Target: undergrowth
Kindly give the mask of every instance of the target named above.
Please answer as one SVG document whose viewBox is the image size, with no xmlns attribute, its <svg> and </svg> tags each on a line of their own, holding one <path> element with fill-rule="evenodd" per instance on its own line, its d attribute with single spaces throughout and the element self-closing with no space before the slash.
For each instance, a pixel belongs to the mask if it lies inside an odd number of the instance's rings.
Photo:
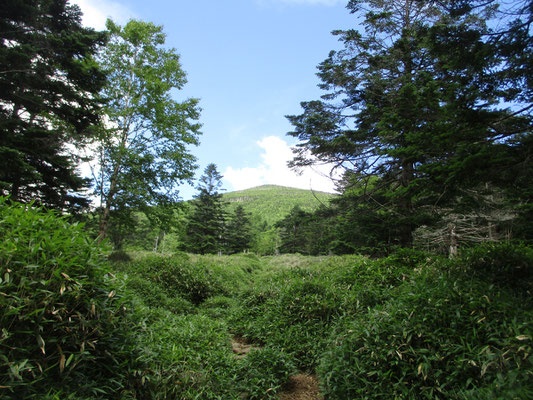
<svg viewBox="0 0 533 400">
<path fill-rule="evenodd" d="M 452 261 L 412 250 L 401 250 L 381 260 L 358 256 L 305 257 L 297 255 L 261 258 L 250 254 L 227 256 L 194 256 L 185 254 L 121 253 L 102 259 L 102 248 L 89 241 L 81 225 L 71 225 L 58 215 L 30 206 L 10 205 L 0 202 L 0 293 L 0 391 L 2 399 L 274 399 L 282 392 L 289 376 L 300 370 L 318 374 L 324 399 L 533 399 L 533 303 L 531 299 L 533 255 L 527 246 L 503 244 L 472 248 Z M 243 337 L 256 348 L 244 358 L 232 354 L 231 335 Z"/>
</svg>

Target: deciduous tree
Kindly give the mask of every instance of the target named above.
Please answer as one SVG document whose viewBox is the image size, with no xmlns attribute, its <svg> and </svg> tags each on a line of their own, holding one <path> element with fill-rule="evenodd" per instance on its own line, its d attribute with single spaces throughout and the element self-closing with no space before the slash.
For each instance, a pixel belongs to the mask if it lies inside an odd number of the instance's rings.
<svg viewBox="0 0 533 400">
<path fill-rule="evenodd" d="M 102 207 L 99 232 L 100 239 L 105 238 L 112 210 L 135 206 L 141 210 L 145 207 L 177 200 L 177 187 L 180 182 L 191 179 L 196 166 L 194 157 L 189 151 L 188 145 L 197 145 L 200 125 L 196 122 L 199 117 L 198 99 L 187 99 L 181 102 L 175 100 L 173 90 L 182 89 L 187 81 L 176 50 L 164 48 L 165 36 L 161 26 L 134 20 L 121 27 L 108 19 L 107 26 L 110 33 L 110 42 L 100 56 L 101 67 L 109 75 L 103 94 L 107 102 L 104 110 L 107 121 L 98 141 L 98 176 L 96 180 L 96 189 L 101 198 Z"/>
</svg>

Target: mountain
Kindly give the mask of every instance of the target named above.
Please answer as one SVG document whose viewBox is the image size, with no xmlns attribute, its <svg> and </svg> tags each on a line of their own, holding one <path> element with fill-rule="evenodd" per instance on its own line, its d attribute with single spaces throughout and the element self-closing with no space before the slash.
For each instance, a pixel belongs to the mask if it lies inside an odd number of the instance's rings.
<svg viewBox="0 0 533 400">
<path fill-rule="evenodd" d="M 273 185 L 265 185 L 244 190 L 231 192 L 223 194 L 223 199 L 228 202 L 231 209 L 235 209 L 238 205 L 242 205 L 244 209 L 255 217 L 259 216 L 268 223 L 272 224 L 284 218 L 294 206 L 299 205 L 303 210 L 312 211 L 316 209 L 322 204 L 327 205 L 330 199 L 335 198 L 335 194 Z"/>
</svg>

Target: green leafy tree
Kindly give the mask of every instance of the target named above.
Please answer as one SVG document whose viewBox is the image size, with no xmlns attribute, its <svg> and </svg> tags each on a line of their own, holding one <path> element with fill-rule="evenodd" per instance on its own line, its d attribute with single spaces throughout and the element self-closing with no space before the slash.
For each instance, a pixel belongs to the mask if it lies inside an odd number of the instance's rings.
<svg viewBox="0 0 533 400">
<path fill-rule="evenodd" d="M 184 246 L 186 250 L 195 253 L 205 254 L 221 252 L 224 246 L 225 222 L 225 218 L 224 203 L 222 199 L 222 195 L 219 191 L 222 185 L 222 175 L 218 172 L 215 164 L 209 164 L 205 169 L 197 188 L 199 192 L 195 197 L 193 204 L 193 209 L 189 218 L 186 231 L 186 235 L 184 239 Z"/>
<path fill-rule="evenodd" d="M 250 244 L 252 239 L 250 216 L 250 214 L 246 213 L 242 205 L 238 205 L 235 210 L 234 213 L 228 221 L 226 228 L 226 247 L 229 253 L 237 253 L 242 252 L 250 248 Z"/>
<path fill-rule="evenodd" d="M 177 185 L 184 180 L 190 180 L 196 167 L 194 157 L 189 153 L 188 145 L 197 145 L 200 125 L 195 122 L 199 117 L 198 99 L 189 99 L 179 102 L 173 99 L 172 90 L 183 88 L 186 78 L 175 50 L 163 48 L 166 39 L 161 27 L 150 23 L 132 20 L 122 28 L 108 19 L 107 26 L 110 33 L 110 42 L 100 56 L 101 67 L 109 75 L 103 94 L 107 101 L 104 111 L 108 122 L 98 141 L 98 175 L 96 181 L 96 188 L 102 203 L 99 232 L 100 241 L 106 236 L 112 210 L 120 210 L 129 207 L 137 207 L 142 211 L 149 206 L 176 201 L 177 197 Z"/>
<path fill-rule="evenodd" d="M 46 206 L 62 209 L 71 209 L 89 204 L 79 193 L 88 183 L 78 175 L 75 169 L 77 160 L 67 146 L 91 135 L 90 127 L 97 122 L 100 103 L 97 95 L 106 80 L 93 58 L 98 48 L 106 42 L 106 34 L 81 27 L 81 13 L 78 7 L 69 5 L 67 0 L 5 0 L 0 8 L 0 194 L 10 195 L 11 199 L 26 202 L 34 200 Z"/>
</svg>

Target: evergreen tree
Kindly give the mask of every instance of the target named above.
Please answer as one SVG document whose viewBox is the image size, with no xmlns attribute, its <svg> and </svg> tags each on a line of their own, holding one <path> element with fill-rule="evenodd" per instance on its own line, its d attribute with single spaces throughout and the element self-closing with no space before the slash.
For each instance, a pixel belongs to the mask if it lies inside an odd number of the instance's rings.
<svg viewBox="0 0 533 400">
<path fill-rule="evenodd" d="M 346 47 L 331 54 L 319 67 L 320 87 L 327 91 L 322 100 L 302 103 L 303 115 L 287 117 L 296 129 L 288 134 L 300 139 L 299 149 L 292 166 L 301 166 L 316 162 L 334 163 L 347 169 L 359 180 L 357 186 L 369 188 L 359 197 L 377 217 L 384 212 L 387 216 L 382 223 L 395 226 L 395 242 L 404 247 L 412 244 L 414 230 L 427 221 L 432 210 L 424 207 L 456 201 L 463 187 L 495 179 L 498 170 L 501 178 L 502 166 L 511 166 L 513 143 L 524 130 L 524 121 L 500 105 L 507 95 L 496 78 L 487 78 L 488 72 L 501 66 L 499 54 L 483 35 L 490 33 L 485 20 L 493 15 L 491 10 L 461 18 L 455 5 L 468 2 L 424 2 L 412 0 L 388 1 L 352 1 L 347 5 L 351 12 L 364 18 L 361 30 L 335 31 Z M 495 173 L 488 176 L 482 174 L 488 167 Z M 376 179 L 370 189 L 367 182 Z"/>
<path fill-rule="evenodd" d="M 11 199 L 25 202 L 33 200 L 50 207 L 69 209 L 85 205 L 89 202 L 77 193 L 87 184 L 75 171 L 76 161 L 66 145 L 89 136 L 89 127 L 97 122 L 100 103 L 97 95 L 105 81 L 105 77 L 92 57 L 100 46 L 106 42 L 105 34 L 81 26 L 81 13 L 78 7 L 69 5 L 67 0 L 4 0 L 0 9 L 0 194 L 10 195 Z"/>
<path fill-rule="evenodd" d="M 227 223 L 226 232 L 226 244 L 227 250 L 230 254 L 242 252 L 250 248 L 250 244 L 252 237 L 251 231 L 250 214 L 246 213 L 242 205 L 236 206 L 236 208 L 234 213 Z"/>
<path fill-rule="evenodd" d="M 199 192 L 195 197 L 193 204 L 193 209 L 188 221 L 184 243 L 186 250 L 194 253 L 207 254 L 220 253 L 224 246 L 225 215 L 224 206 L 222 199 L 222 195 L 219 191 L 222 185 L 221 181 L 222 177 L 219 173 L 215 164 L 209 164 L 204 171 L 197 188 Z"/>
<path fill-rule="evenodd" d="M 279 251 L 282 253 L 295 253 L 310 254 L 307 237 L 308 233 L 309 219 L 311 218 L 311 214 L 303 210 L 299 206 L 295 206 L 289 213 L 288 215 L 276 224 L 276 227 L 280 228 L 280 244 Z"/>
</svg>

